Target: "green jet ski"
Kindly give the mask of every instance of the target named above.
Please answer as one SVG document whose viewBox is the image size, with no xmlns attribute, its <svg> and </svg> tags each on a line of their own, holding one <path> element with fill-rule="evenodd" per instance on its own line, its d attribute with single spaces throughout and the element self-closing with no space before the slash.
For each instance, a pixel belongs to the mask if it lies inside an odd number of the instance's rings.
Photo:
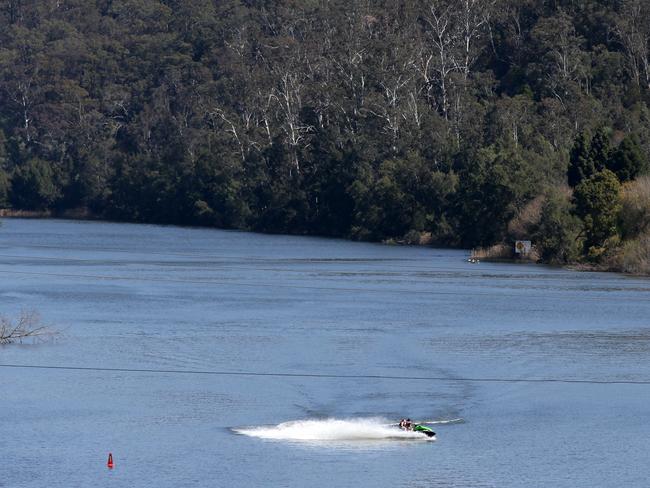
<svg viewBox="0 0 650 488">
<path fill-rule="evenodd" d="M 435 433 L 432 429 L 424 425 L 414 423 L 409 419 L 403 419 L 398 423 L 399 427 L 403 430 L 417 432 L 421 433 L 429 437 L 434 437 Z"/>
<path fill-rule="evenodd" d="M 430 428 L 426 426 L 417 424 L 413 424 L 413 431 L 422 433 L 429 437 L 433 437 L 435 436 L 435 432 Z"/>
</svg>

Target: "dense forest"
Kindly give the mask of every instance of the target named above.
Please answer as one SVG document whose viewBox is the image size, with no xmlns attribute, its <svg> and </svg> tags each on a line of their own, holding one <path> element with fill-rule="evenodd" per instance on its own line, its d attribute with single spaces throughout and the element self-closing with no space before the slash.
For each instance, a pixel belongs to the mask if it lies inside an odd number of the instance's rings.
<svg viewBox="0 0 650 488">
<path fill-rule="evenodd" d="M 0 207 L 29 210 L 88 209 L 93 215 L 119 220 L 211 226 L 269 232 L 297 233 L 456 246 L 486 246 L 519 238 L 533 239 L 539 257 L 548 262 L 612 263 L 631 271 L 650 271 L 650 178 L 646 176 L 650 151 L 650 0 L 0 0 Z"/>
</svg>

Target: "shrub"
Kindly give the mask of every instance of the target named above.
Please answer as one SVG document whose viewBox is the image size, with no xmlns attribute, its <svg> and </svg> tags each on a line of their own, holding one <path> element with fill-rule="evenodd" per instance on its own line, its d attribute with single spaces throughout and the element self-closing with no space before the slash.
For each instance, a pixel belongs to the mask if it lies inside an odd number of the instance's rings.
<svg viewBox="0 0 650 488">
<path fill-rule="evenodd" d="M 514 258 L 514 251 L 513 246 L 504 244 L 497 244 L 487 247 L 479 247 L 472 250 L 471 255 L 471 259 L 488 260 L 510 259 Z"/>
<path fill-rule="evenodd" d="M 7 174 L 0 168 L 0 208 L 4 208 L 9 205 L 9 201 L 10 183 Z"/>
<path fill-rule="evenodd" d="M 580 230 L 580 221 L 573 213 L 571 201 L 571 191 L 565 188 L 550 191 L 541 208 L 539 224 L 532 237 L 543 261 L 557 264 L 571 262 L 577 259 L 580 253 L 580 242 L 578 237 Z"/>
<path fill-rule="evenodd" d="M 650 231 L 646 231 L 635 239 L 628 241 L 623 245 L 618 257 L 618 267 L 622 272 L 637 274 L 650 274 Z"/>
<path fill-rule="evenodd" d="M 38 159 L 32 159 L 24 165 L 18 168 L 13 175 L 11 188 L 12 192 L 12 202 L 16 208 L 28 210 L 41 210 L 50 208 L 60 195 L 59 190 L 55 182 L 54 173 L 48 162 Z"/>
<path fill-rule="evenodd" d="M 594 162 L 590 154 L 591 136 L 587 133 L 580 133 L 576 139 L 570 154 L 570 159 L 567 174 L 568 182 L 571 187 L 577 186 L 580 182 L 594 174 L 595 170 Z"/>
<path fill-rule="evenodd" d="M 539 225 L 542 214 L 542 210 L 547 199 L 547 195 L 539 195 L 528 203 L 518 211 L 514 218 L 508 223 L 508 236 L 514 240 L 529 238 L 534 231 Z"/>
<path fill-rule="evenodd" d="M 647 171 L 647 160 L 638 140 L 635 136 L 627 136 L 621 142 L 610 158 L 609 167 L 617 176 L 623 182 L 633 180 L 639 175 Z"/>
<path fill-rule="evenodd" d="M 622 189 L 621 196 L 621 206 L 618 218 L 622 237 L 626 239 L 634 238 L 650 229 L 650 176 L 643 176 L 636 180 L 625 184 Z"/>
<path fill-rule="evenodd" d="M 620 183 L 615 174 L 609 170 L 605 169 L 582 181 L 574 190 L 575 213 L 583 220 L 584 242 L 584 253 L 595 261 L 604 252 L 605 243 L 617 234 L 617 222 L 620 206 Z"/>
</svg>

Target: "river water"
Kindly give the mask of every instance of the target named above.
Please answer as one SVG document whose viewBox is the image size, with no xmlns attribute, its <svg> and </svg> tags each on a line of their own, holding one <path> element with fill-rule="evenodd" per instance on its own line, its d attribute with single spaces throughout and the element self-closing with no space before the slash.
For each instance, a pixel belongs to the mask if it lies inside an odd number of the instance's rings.
<svg viewBox="0 0 650 488">
<path fill-rule="evenodd" d="M 650 482 L 650 281 L 613 274 L 585 273 L 532 265 L 467 263 L 464 251 L 395 247 L 324 239 L 126 224 L 17 219 L 3 221 L 0 230 L 0 311 L 8 317 L 33 308 L 62 333 L 53 343 L 0 346 L 0 487 L 348 487 L 648 487 Z M 388 424 L 406 416 L 431 423 L 438 436 L 434 443 L 401 432 Z M 15 365 L 46 366 L 89 369 L 19 368 Z M 116 468 L 106 469 L 107 453 L 112 452 Z"/>
</svg>

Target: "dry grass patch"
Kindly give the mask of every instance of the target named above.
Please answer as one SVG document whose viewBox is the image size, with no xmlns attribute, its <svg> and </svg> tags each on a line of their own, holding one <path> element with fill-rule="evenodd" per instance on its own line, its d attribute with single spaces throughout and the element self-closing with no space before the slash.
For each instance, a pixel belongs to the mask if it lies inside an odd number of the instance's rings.
<svg viewBox="0 0 650 488">
<path fill-rule="evenodd" d="M 650 229 L 637 238 L 626 242 L 622 245 L 615 257 L 609 263 L 611 268 L 622 272 L 640 275 L 650 275 Z"/>
<path fill-rule="evenodd" d="M 632 238 L 637 236 L 650 230 L 650 176 L 643 176 L 631 182 L 626 183 L 622 188 L 621 197 L 621 208 L 619 214 L 619 219 L 621 231 L 623 238 Z"/>
</svg>

